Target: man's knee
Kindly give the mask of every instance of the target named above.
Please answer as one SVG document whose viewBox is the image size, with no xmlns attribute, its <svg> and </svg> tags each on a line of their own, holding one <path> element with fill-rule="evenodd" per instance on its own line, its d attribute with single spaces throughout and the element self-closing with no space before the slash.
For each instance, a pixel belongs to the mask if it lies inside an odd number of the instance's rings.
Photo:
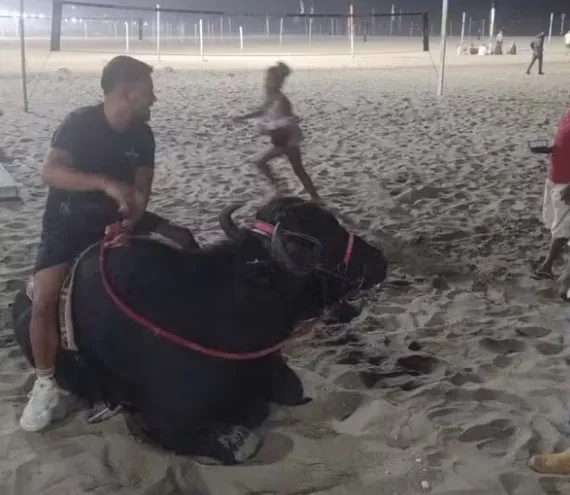
<svg viewBox="0 0 570 495">
<path fill-rule="evenodd" d="M 61 290 L 68 265 L 64 264 L 42 270 L 35 274 L 33 281 L 32 310 L 33 315 L 41 317 L 52 317 L 57 314 L 57 307 Z"/>
</svg>

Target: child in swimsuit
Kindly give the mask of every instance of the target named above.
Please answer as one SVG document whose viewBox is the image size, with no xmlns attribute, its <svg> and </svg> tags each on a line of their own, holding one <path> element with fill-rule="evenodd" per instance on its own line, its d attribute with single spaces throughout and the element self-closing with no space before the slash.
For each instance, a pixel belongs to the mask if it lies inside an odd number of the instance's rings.
<svg viewBox="0 0 570 495">
<path fill-rule="evenodd" d="M 313 200 L 319 201 L 320 199 L 312 182 L 305 170 L 302 161 L 300 146 L 302 139 L 302 135 L 299 125 L 300 119 L 293 114 L 292 106 L 288 98 L 282 92 L 283 85 L 292 70 L 285 64 L 280 62 L 268 68 L 266 73 L 265 86 L 266 97 L 263 106 L 255 111 L 234 120 L 241 121 L 253 118 L 264 117 L 258 126 L 260 133 L 269 136 L 272 146 L 256 162 L 257 167 L 277 189 L 277 181 L 269 165 L 269 161 L 282 155 L 287 157 L 295 173 Z"/>
</svg>

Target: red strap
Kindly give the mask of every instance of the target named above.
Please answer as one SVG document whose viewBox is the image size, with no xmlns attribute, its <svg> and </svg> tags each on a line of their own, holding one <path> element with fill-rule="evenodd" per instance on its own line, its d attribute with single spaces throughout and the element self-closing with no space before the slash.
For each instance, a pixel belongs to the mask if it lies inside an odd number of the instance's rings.
<svg viewBox="0 0 570 495">
<path fill-rule="evenodd" d="M 351 259 L 354 245 L 354 234 L 353 234 L 349 232 L 348 242 L 343 260 L 343 263 L 347 268 L 349 264 Z"/>
<path fill-rule="evenodd" d="M 120 232 L 120 224 L 114 224 L 106 229 L 105 234 L 105 240 L 101 243 L 99 260 L 102 283 L 107 294 L 120 310 L 124 314 L 129 318 L 153 333 L 182 347 L 187 348 L 211 357 L 229 360 L 252 360 L 261 358 L 277 352 L 290 342 L 309 333 L 312 329 L 313 325 L 319 319 L 315 318 L 302 322 L 298 328 L 294 331 L 290 337 L 270 347 L 257 351 L 242 353 L 234 353 L 217 350 L 205 347 L 164 330 L 157 325 L 151 322 L 128 307 L 118 296 L 114 291 L 108 279 L 106 271 L 106 257 L 108 250 L 107 242 L 112 240 L 113 236 Z"/>
</svg>

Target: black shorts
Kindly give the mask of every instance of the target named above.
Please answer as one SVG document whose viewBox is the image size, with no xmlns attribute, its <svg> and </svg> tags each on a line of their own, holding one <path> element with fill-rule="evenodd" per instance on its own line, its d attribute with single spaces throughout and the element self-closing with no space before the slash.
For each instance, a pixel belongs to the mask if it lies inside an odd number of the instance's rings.
<svg viewBox="0 0 570 495">
<path fill-rule="evenodd" d="M 42 232 L 34 269 L 34 273 L 64 263 L 70 263 L 87 248 L 103 239 L 106 225 L 95 227 L 66 219 L 54 225 L 45 227 Z M 166 219 L 150 212 L 145 212 L 141 218 L 135 229 L 135 233 L 148 233 L 156 231 L 159 226 L 168 223 Z"/>
</svg>

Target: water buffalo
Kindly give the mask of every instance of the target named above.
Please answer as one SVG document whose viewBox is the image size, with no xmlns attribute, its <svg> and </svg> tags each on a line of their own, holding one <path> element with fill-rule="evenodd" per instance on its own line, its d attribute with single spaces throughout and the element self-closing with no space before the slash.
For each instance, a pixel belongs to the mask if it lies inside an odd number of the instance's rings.
<svg viewBox="0 0 570 495">
<path fill-rule="evenodd" d="M 124 406 L 128 420 L 156 444 L 183 455 L 207 457 L 223 464 L 235 464 L 254 454 L 262 441 L 251 431 L 266 419 L 270 402 L 290 406 L 306 402 L 301 382 L 282 357 L 278 344 L 288 339 L 299 322 L 321 316 L 324 309 L 342 300 L 346 295 L 382 282 L 386 278 L 387 262 L 382 252 L 345 230 L 330 212 L 315 204 L 296 198 L 275 198 L 258 210 L 252 228 L 239 228 L 231 217 L 237 206 L 227 208 L 220 214 L 220 223 L 228 239 L 197 251 L 185 252 L 148 240 L 134 239 L 130 246 L 110 249 L 102 260 L 98 245 L 84 254 L 77 265 L 71 298 L 78 351 L 59 350 L 56 379 L 59 386 L 88 401 Z M 12 312 L 16 339 L 29 362 L 33 365 L 29 341 L 30 301 L 24 290 L 17 295 Z M 149 329 L 149 322 L 175 339 L 164 338 Z M 108 286 L 123 303 L 123 307 L 110 295 Z M 204 349 L 187 348 L 189 342 Z"/>
</svg>

